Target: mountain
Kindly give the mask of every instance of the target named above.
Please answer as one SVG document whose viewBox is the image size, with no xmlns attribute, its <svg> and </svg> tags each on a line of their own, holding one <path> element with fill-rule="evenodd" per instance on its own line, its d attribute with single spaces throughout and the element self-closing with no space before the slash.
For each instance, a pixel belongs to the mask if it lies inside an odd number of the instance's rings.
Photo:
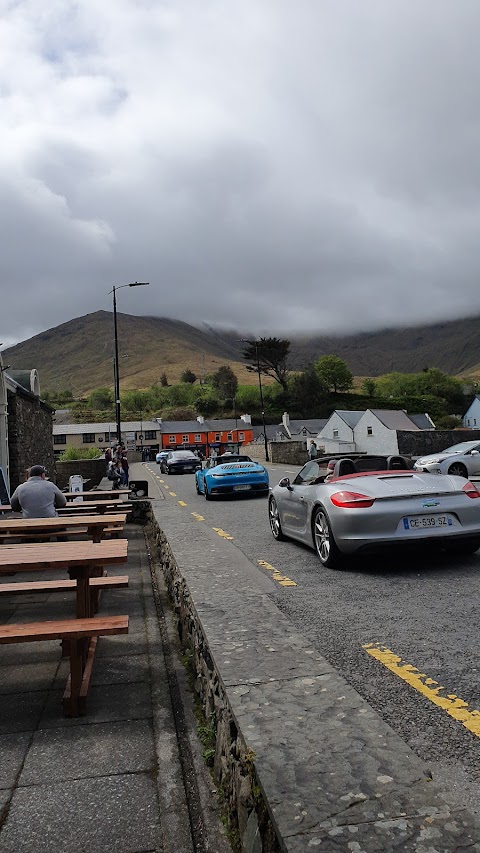
<svg viewBox="0 0 480 853">
<path fill-rule="evenodd" d="M 335 354 L 345 360 L 355 376 L 374 376 L 392 371 L 418 372 L 427 367 L 436 367 L 451 375 L 480 375 L 480 318 L 468 318 L 429 326 L 385 330 L 342 337 L 327 336 L 291 337 L 292 368 L 297 369 L 325 354 Z M 248 372 L 241 358 L 242 343 L 238 339 L 248 337 L 248 333 L 224 331 L 207 327 L 200 329 L 178 320 L 154 317 L 141 317 L 117 313 L 121 390 L 144 388 L 158 382 L 164 371 L 170 384 L 178 382 L 183 371 L 190 368 L 199 377 L 217 370 L 220 365 L 229 364 L 235 372 L 241 384 L 256 384 L 256 374 Z M 99 311 L 70 321 L 48 330 L 3 352 L 4 363 L 15 369 L 37 368 L 42 390 L 58 390 L 71 389 L 76 397 L 102 386 L 113 387 L 113 318 L 111 312 Z"/>
</svg>

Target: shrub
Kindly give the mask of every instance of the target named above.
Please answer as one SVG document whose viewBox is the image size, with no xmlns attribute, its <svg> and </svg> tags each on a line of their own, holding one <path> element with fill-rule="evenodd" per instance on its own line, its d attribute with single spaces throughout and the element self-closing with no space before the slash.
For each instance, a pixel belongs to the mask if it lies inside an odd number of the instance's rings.
<svg viewBox="0 0 480 853">
<path fill-rule="evenodd" d="M 59 461 L 73 461 L 85 459 L 95 459 L 103 457 L 103 451 L 99 451 L 98 449 L 93 447 L 85 448 L 77 448 L 73 446 L 68 446 L 62 453 L 59 458 Z"/>
</svg>

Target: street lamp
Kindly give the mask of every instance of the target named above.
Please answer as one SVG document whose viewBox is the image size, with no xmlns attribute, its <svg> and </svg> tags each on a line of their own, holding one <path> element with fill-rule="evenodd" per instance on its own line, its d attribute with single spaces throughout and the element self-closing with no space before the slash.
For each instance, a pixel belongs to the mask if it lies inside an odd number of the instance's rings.
<svg viewBox="0 0 480 853">
<path fill-rule="evenodd" d="M 118 342 L 117 320 L 116 299 L 116 291 L 121 288 L 128 287 L 148 286 L 150 282 L 136 282 L 114 287 L 109 293 L 113 294 L 114 337 L 114 385 L 116 421 L 117 443 L 121 443 L 121 425 L 120 402 L 119 371 Z"/>
<path fill-rule="evenodd" d="M 252 341 L 247 339 L 241 339 L 241 341 L 255 346 L 257 369 L 258 377 L 262 419 L 264 438 L 265 456 L 266 462 L 269 462 L 268 444 L 266 431 L 265 416 L 263 393 L 262 387 L 260 366 L 258 346 L 258 342 L 256 339 Z"/>
</svg>

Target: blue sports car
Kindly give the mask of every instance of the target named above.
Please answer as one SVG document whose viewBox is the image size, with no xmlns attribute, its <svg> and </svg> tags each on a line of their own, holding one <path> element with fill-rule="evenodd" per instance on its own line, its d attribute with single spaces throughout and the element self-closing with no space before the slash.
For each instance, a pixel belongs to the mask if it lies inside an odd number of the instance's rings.
<svg viewBox="0 0 480 853">
<path fill-rule="evenodd" d="M 195 482 L 197 494 L 204 494 L 206 500 L 210 500 L 215 496 L 238 493 L 267 495 L 269 490 L 269 479 L 267 470 L 260 464 L 251 460 L 249 456 L 237 454 L 225 454 L 214 459 L 209 459 L 206 467 L 195 472 Z"/>
</svg>

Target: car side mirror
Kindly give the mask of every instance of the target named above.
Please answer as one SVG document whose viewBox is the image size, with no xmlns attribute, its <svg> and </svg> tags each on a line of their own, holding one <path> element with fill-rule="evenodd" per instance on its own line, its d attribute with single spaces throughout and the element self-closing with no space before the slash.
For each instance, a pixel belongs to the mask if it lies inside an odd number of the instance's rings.
<svg viewBox="0 0 480 853">
<path fill-rule="evenodd" d="M 287 477 L 281 479 L 279 483 L 279 487 L 286 488 L 290 490 L 292 489 L 291 482 L 290 484 L 290 479 Z"/>
<path fill-rule="evenodd" d="M 474 449 L 471 452 L 471 454 L 472 456 L 477 455 L 479 455 L 479 451 Z"/>
</svg>

